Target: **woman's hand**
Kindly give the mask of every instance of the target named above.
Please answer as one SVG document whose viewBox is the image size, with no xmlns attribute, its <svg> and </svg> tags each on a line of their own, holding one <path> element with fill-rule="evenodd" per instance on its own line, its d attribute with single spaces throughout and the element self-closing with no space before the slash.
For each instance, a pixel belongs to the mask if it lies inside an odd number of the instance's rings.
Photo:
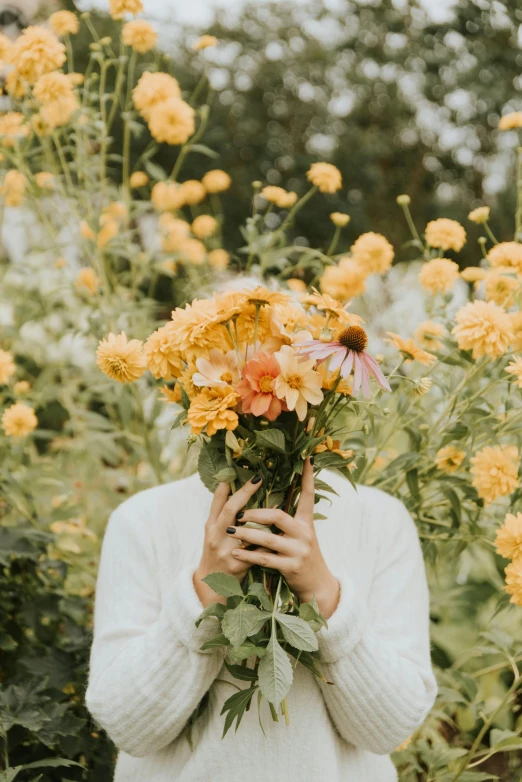
<svg viewBox="0 0 522 782">
<path fill-rule="evenodd" d="M 261 485 L 261 476 L 255 476 L 234 494 L 229 496 L 231 486 L 227 483 L 220 483 L 214 495 L 208 519 L 206 523 L 203 550 L 200 562 L 193 579 L 195 590 L 204 607 L 215 602 L 225 603 L 225 599 L 214 592 L 202 579 L 213 572 L 223 572 L 236 576 L 241 581 L 251 565 L 232 556 L 232 552 L 238 543 L 225 533 L 235 522 L 237 515 Z"/>
<path fill-rule="evenodd" d="M 242 522 L 251 521 L 268 525 L 276 525 L 283 533 L 277 535 L 268 530 L 262 531 L 245 527 L 227 527 L 226 531 L 230 537 L 238 536 L 244 543 L 260 546 L 260 550 L 247 550 L 234 548 L 231 553 L 232 557 L 246 566 L 258 565 L 279 570 L 284 576 L 290 587 L 302 602 L 308 602 L 315 596 L 322 615 L 327 619 L 333 614 L 339 601 L 340 585 L 328 568 L 322 555 L 317 538 L 313 519 L 314 499 L 314 483 L 312 461 L 307 458 L 303 471 L 301 491 L 295 518 L 279 509 L 254 509 L 244 511 L 240 518 Z"/>
</svg>

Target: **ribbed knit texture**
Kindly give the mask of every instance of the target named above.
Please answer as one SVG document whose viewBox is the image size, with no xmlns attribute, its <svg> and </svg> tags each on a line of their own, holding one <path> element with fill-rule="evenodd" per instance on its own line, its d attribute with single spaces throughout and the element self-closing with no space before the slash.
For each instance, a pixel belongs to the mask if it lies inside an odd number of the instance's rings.
<svg viewBox="0 0 522 782">
<path fill-rule="evenodd" d="M 255 700 L 236 734 L 232 729 L 223 741 L 221 705 L 243 683 L 233 679 L 223 666 L 223 651 L 200 652 L 200 644 L 217 633 L 217 620 L 209 618 L 196 629 L 194 623 L 202 608 L 191 581 L 202 547 L 203 531 L 212 498 L 197 476 L 140 493 L 121 505 L 111 517 L 104 540 L 96 596 L 94 640 L 86 702 L 91 712 L 120 750 L 114 782 L 264 782 L 268 779 L 301 782 L 323 779 L 332 782 L 392 782 L 398 778 L 388 754 L 413 733 L 432 706 L 436 691 L 429 655 L 428 596 L 423 561 L 415 527 L 402 503 L 377 490 L 361 486 L 357 493 L 343 477 L 331 473 L 325 478 L 338 492 L 330 506 L 324 501 L 318 509 L 329 518 L 315 523 L 325 560 L 341 584 L 340 604 L 319 637 L 323 671 L 330 684 L 319 683 L 302 665 L 297 668 L 289 698 L 290 726 L 273 722 L 265 702 L 258 713 Z M 210 703 L 192 731 L 192 750 L 184 729 L 188 719 L 207 690 Z"/>
</svg>

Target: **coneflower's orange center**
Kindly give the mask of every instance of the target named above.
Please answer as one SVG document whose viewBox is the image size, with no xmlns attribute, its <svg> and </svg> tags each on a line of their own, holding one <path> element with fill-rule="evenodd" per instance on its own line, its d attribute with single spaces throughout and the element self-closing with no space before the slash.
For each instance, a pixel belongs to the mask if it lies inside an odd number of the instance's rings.
<svg viewBox="0 0 522 782">
<path fill-rule="evenodd" d="M 225 382 L 230 384 L 232 381 L 232 374 L 229 372 L 223 372 L 220 377 L 221 381 Z"/>
<path fill-rule="evenodd" d="M 286 381 L 290 388 L 300 390 L 303 384 L 303 379 L 301 375 L 291 375 L 286 378 Z"/>
<path fill-rule="evenodd" d="M 265 375 L 259 380 L 259 385 L 261 392 L 266 393 L 270 393 L 272 390 L 273 377 L 269 375 Z"/>
<path fill-rule="evenodd" d="M 364 329 L 359 326 L 350 326 L 343 330 L 339 336 L 338 341 L 349 350 L 352 350 L 357 353 L 361 353 L 366 349 L 368 342 L 367 334 Z"/>
</svg>

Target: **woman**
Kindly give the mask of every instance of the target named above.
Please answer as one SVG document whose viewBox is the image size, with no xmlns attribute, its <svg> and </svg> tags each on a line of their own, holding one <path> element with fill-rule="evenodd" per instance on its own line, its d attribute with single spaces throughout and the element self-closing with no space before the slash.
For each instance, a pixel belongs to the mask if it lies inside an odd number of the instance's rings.
<svg viewBox="0 0 522 782">
<path fill-rule="evenodd" d="M 391 782 L 398 778 L 388 754 L 411 735 L 433 705 L 436 689 L 429 656 L 428 595 L 422 556 L 414 524 L 401 502 L 375 489 L 361 486 L 357 492 L 338 474 L 328 474 L 328 481 L 337 492 L 330 507 L 323 500 L 318 507 L 329 518 L 314 523 L 314 483 L 312 462 L 306 460 L 299 508 L 294 519 L 278 509 L 243 510 L 263 482 L 257 476 L 230 497 L 228 484 L 220 484 L 213 497 L 196 476 L 142 492 L 121 505 L 111 518 L 104 541 L 96 597 L 95 628 L 86 704 L 120 749 L 115 782 L 266 782 L 304 782 L 319 779 L 329 782 Z M 223 740 L 222 705 L 237 684 L 223 666 L 223 651 L 200 652 L 201 645 L 217 633 L 216 619 L 207 618 L 196 628 L 194 623 L 204 606 L 221 599 L 201 579 L 211 572 L 224 571 L 241 578 L 253 563 L 280 569 L 302 602 L 315 596 L 329 627 L 319 632 L 321 666 L 329 685 L 321 682 L 303 666 L 297 666 L 288 701 L 290 725 L 272 722 L 266 702 L 258 713 L 254 702 L 244 717 L 238 732 L 230 731 Z M 190 716 L 208 691 L 209 703 L 193 727 L 190 744 L 184 729 Z M 249 520 L 268 525 L 266 532 L 236 525 Z M 283 533 L 274 536 L 268 529 L 274 523 Z M 247 550 L 238 543 L 238 535 L 245 545 L 254 544 L 258 549 Z"/>
</svg>

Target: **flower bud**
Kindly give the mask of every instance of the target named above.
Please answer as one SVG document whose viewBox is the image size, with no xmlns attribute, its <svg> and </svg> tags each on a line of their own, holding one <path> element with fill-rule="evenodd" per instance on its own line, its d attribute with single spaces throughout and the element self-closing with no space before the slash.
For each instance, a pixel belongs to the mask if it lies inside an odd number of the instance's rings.
<svg viewBox="0 0 522 782">
<path fill-rule="evenodd" d="M 411 199 L 409 195 L 405 194 L 402 194 L 397 197 L 396 201 L 398 205 L 402 206 L 406 206 L 410 205 L 411 201 Z"/>
</svg>

